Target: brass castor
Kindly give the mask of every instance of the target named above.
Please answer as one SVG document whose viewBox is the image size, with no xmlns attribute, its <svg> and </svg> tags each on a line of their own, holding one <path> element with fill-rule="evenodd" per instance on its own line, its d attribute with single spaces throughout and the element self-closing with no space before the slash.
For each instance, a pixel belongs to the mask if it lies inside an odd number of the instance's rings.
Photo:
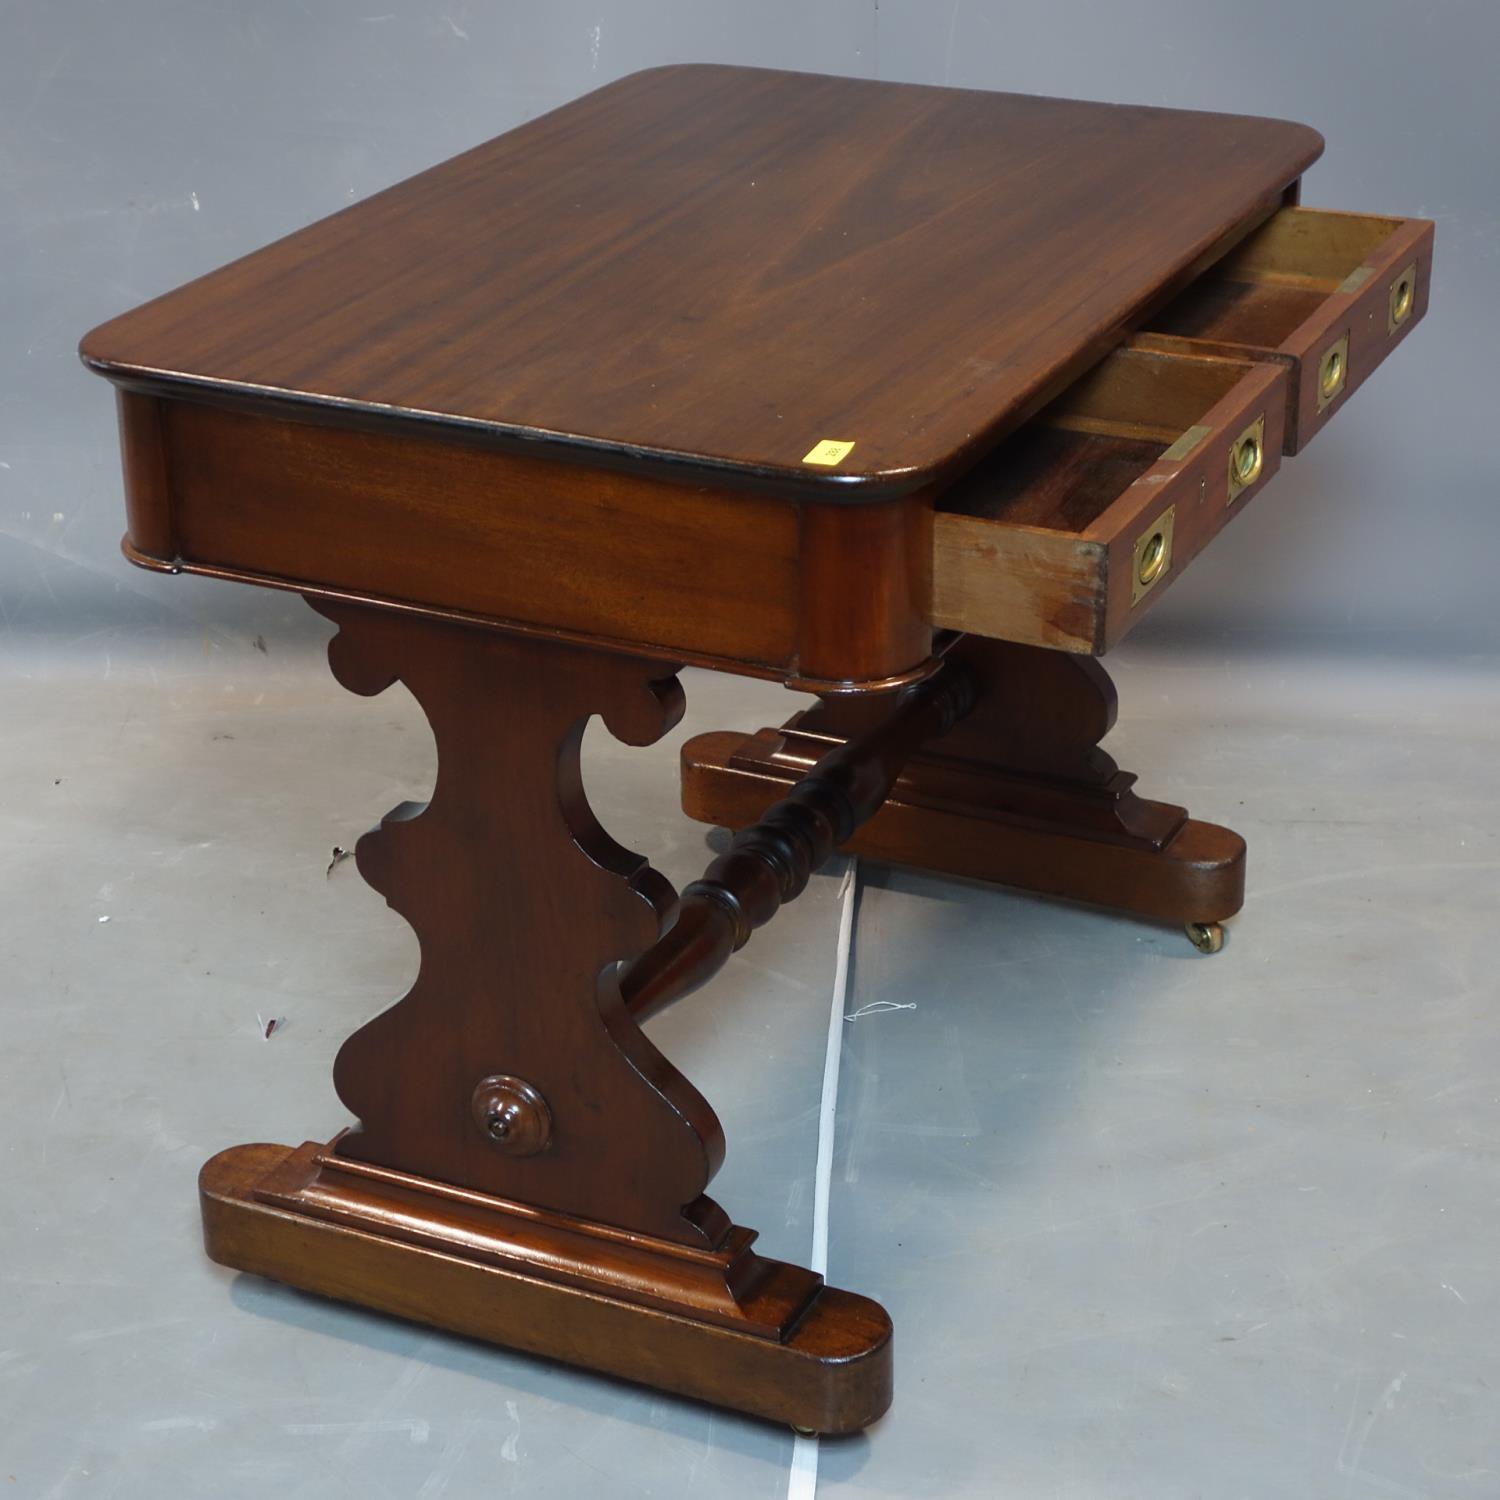
<svg viewBox="0 0 1500 1500">
<path fill-rule="evenodd" d="M 815 1438 L 819 1436 L 818 1430 L 811 1428 L 802 1426 L 795 1424 L 791 1424 L 791 1429 L 796 1436 Z"/>
<path fill-rule="evenodd" d="M 1225 940 L 1225 933 L 1222 925 L 1217 922 L 1200 923 L 1190 922 L 1185 925 L 1186 936 L 1196 949 L 1205 954 L 1215 954 L 1222 950 Z"/>
</svg>

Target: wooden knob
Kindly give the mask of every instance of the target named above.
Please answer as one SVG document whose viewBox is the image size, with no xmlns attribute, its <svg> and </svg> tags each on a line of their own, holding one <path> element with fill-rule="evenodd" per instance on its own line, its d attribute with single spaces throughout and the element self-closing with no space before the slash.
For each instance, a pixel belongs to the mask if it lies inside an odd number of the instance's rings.
<svg viewBox="0 0 1500 1500">
<path fill-rule="evenodd" d="M 551 1129 L 550 1111 L 543 1096 L 526 1081 L 510 1075 L 492 1075 L 481 1080 L 472 1094 L 471 1109 L 475 1122 L 493 1144 L 511 1156 L 528 1156 L 541 1152 L 550 1141 Z"/>
</svg>

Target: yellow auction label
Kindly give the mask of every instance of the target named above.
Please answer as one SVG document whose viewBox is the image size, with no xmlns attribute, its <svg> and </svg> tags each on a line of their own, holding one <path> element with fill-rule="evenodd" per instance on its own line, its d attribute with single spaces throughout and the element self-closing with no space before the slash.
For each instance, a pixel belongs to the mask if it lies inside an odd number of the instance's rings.
<svg viewBox="0 0 1500 1500">
<path fill-rule="evenodd" d="M 803 458 L 802 463 L 826 466 L 836 466 L 845 459 L 855 446 L 855 442 L 830 439 L 825 439 L 818 442 Z"/>
</svg>

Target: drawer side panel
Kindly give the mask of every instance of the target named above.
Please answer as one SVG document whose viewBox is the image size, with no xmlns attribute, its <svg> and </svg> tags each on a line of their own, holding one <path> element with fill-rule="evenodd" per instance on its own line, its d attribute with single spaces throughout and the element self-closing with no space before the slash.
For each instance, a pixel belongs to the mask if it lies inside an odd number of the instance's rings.
<svg viewBox="0 0 1500 1500">
<path fill-rule="evenodd" d="M 934 516 L 930 621 L 936 627 L 1082 654 L 1096 654 L 1102 649 L 1106 592 L 1106 549 L 1101 544 L 1037 529 L 1002 526 L 963 514 L 941 512 Z"/>
</svg>

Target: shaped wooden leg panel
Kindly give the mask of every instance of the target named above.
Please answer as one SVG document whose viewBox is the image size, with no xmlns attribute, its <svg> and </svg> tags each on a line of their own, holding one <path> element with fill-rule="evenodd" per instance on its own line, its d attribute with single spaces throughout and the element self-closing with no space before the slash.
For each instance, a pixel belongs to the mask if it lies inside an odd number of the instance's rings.
<svg viewBox="0 0 1500 1500">
<path fill-rule="evenodd" d="M 421 971 L 407 996 L 347 1039 L 335 1063 L 335 1086 L 360 1125 L 323 1147 L 238 1146 L 210 1160 L 200 1178 L 206 1246 L 216 1261 L 318 1292 L 823 1432 L 855 1430 L 876 1419 L 891 1400 L 890 1321 L 877 1303 L 829 1288 L 813 1272 L 755 1255 L 752 1231 L 734 1226 L 704 1191 L 724 1152 L 721 1130 L 707 1103 L 646 1038 L 620 996 L 615 967 L 655 942 L 676 905 L 670 885 L 601 830 L 585 801 L 578 764 L 583 730 L 594 711 L 626 742 L 650 744 L 681 717 L 681 688 L 655 663 L 354 605 L 317 603 L 341 627 L 329 653 L 338 680 L 365 695 L 403 680 L 428 714 L 438 747 L 438 779 L 429 804 L 400 806 L 356 848 L 360 873 L 411 923 L 421 940 Z"/>
<path fill-rule="evenodd" d="M 941 740 L 911 758 L 882 809 L 843 846 L 849 851 L 883 861 L 1006 885 L 1180 923 L 1216 923 L 1241 909 L 1244 889 L 1244 840 L 1228 829 L 1190 819 L 1181 807 L 1141 799 L 1132 791 L 1136 776 L 1123 772 L 1097 745 L 1115 722 L 1117 700 L 1112 683 L 1096 661 L 1047 650 L 967 638 L 953 652 L 977 681 L 978 705 Z M 738 829 L 751 822 L 835 744 L 861 732 L 887 708 L 874 699 L 829 697 L 777 730 L 764 729 L 751 736 L 719 732 L 696 736 L 682 751 L 682 803 L 687 814 L 702 821 Z"/>
</svg>

